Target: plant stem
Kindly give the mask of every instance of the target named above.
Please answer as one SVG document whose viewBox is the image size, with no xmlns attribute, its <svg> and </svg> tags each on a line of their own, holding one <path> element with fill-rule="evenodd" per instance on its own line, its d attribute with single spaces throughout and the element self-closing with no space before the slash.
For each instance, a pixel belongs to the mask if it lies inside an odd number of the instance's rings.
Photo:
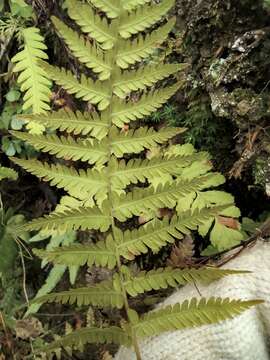
<svg viewBox="0 0 270 360">
<path fill-rule="evenodd" d="M 119 33 L 117 31 L 116 36 L 116 42 L 115 40 L 113 55 L 111 60 L 111 64 L 112 72 L 110 82 L 110 96 L 109 119 L 109 123 L 108 146 L 108 150 L 109 158 L 111 158 L 112 154 L 110 129 L 113 125 L 112 120 L 112 115 L 114 108 L 113 100 L 114 98 L 113 87 L 116 79 L 117 69 L 116 59 L 118 47 L 119 37 Z M 127 315 L 127 318 L 131 324 L 129 317 L 129 312 L 130 308 L 129 306 L 127 294 L 124 284 L 124 277 L 121 268 L 122 268 L 121 257 L 117 249 L 116 251 L 117 265 L 120 281 L 125 310 Z M 114 242 L 117 243 L 116 230 L 115 220 L 113 212 L 113 206 L 112 187 L 110 179 L 110 167 L 108 167 L 108 177 L 109 181 L 108 196 L 108 200 L 110 205 L 111 213 L 112 235 Z M 131 334 L 133 346 L 135 351 L 137 360 L 142 360 L 137 339 L 135 332 L 131 329 Z M 116 21 L 115 27 L 117 30 L 120 24 L 121 20 L 121 15 L 123 11 L 122 5 L 120 0 L 117 0 L 120 10 L 120 14 Z"/>
</svg>

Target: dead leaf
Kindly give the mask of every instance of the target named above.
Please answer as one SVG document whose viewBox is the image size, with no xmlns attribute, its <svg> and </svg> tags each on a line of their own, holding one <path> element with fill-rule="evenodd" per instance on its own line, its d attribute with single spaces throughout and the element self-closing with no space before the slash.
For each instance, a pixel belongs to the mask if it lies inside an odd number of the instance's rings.
<svg viewBox="0 0 270 360">
<path fill-rule="evenodd" d="M 193 259 L 194 251 L 194 242 L 193 238 L 189 235 L 186 235 L 184 239 L 176 246 L 173 247 L 170 257 L 167 261 L 168 266 L 170 266 L 180 268 L 184 268 L 192 266 L 194 263 Z"/>
<path fill-rule="evenodd" d="M 158 217 L 162 218 L 164 217 L 168 217 L 166 218 L 171 219 L 173 216 L 175 212 L 175 211 L 168 208 L 162 208 L 158 209 Z"/>
<path fill-rule="evenodd" d="M 129 125 L 128 124 L 124 124 L 121 130 L 121 132 L 124 132 L 125 133 L 129 131 Z"/>
<path fill-rule="evenodd" d="M 102 356 L 101 360 L 112 360 L 113 358 L 111 354 L 110 355 L 109 351 L 105 351 L 102 355 Z"/>
<path fill-rule="evenodd" d="M 26 339 L 39 337 L 38 336 L 43 333 L 43 327 L 41 322 L 37 319 L 33 317 L 30 318 L 22 320 L 17 320 L 16 323 L 15 327 L 16 337 L 19 338 L 26 340 Z"/>
<path fill-rule="evenodd" d="M 228 217 L 218 216 L 218 222 L 223 225 L 227 227 L 232 229 L 239 230 L 240 228 L 240 224 L 236 219 Z"/>
</svg>

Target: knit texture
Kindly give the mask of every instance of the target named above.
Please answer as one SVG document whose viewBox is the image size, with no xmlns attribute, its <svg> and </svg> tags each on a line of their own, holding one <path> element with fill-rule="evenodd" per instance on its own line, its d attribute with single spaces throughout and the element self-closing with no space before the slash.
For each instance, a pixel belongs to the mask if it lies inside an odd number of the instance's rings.
<svg viewBox="0 0 270 360">
<path fill-rule="evenodd" d="M 244 250 L 240 255 L 229 262 L 222 268 L 248 270 L 253 272 L 249 274 L 228 276 L 207 286 L 199 286 L 200 293 L 205 297 L 226 297 L 245 300 L 256 299 L 264 299 L 264 303 L 249 310 L 234 319 L 225 321 L 219 324 L 165 333 L 159 336 L 148 338 L 140 343 L 141 354 L 143 360 L 270 360 L 270 348 L 269 344 L 270 334 L 270 243 L 259 241 L 255 246 Z M 194 285 L 187 285 L 176 292 L 163 302 L 159 307 L 182 302 L 186 299 L 200 296 Z M 121 348 L 117 354 L 114 360 L 137 360 L 134 353 L 131 349 Z"/>
</svg>

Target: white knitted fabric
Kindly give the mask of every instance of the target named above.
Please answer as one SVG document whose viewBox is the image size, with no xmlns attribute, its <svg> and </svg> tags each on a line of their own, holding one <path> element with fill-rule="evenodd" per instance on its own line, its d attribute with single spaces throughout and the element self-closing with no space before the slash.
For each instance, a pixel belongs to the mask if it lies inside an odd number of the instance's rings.
<svg viewBox="0 0 270 360">
<path fill-rule="evenodd" d="M 262 299 L 266 302 L 251 309 L 236 318 L 214 325 L 203 326 L 198 328 L 168 332 L 156 337 L 148 338 L 140 343 L 141 354 L 143 360 L 270 360 L 270 348 L 269 344 L 270 334 L 270 244 L 259 241 L 255 246 L 245 250 L 237 257 L 222 267 L 224 268 L 237 269 L 252 271 L 252 274 L 238 275 L 232 275 L 206 286 L 198 286 L 203 297 L 226 297 L 245 300 L 254 299 Z M 200 296 L 194 286 L 188 284 L 169 297 L 161 306 L 182 302 L 186 299 Z M 131 349 L 121 348 L 116 355 L 115 360 L 137 360 Z"/>
</svg>

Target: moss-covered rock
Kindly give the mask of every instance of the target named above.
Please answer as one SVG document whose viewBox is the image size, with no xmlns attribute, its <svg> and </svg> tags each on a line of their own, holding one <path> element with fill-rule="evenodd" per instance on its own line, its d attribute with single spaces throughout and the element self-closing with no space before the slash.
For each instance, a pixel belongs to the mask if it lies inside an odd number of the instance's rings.
<svg viewBox="0 0 270 360">
<path fill-rule="evenodd" d="M 178 41 L 181 36 L 181 61 L 189 62 L 191 66 L 189 72 L 186 89 L 187 95 L 184 99 L 186 107 L 191 113 L 191 103 L 200 103 L 200 97 L 207 98 L 212 113 L 206 125 L 227 123 L 227 127 L 220 126 L 220 134 L 216 133 L 216 137 L 222 140 L 224 136 L 224 128 L 229 130 L 230 141 L 226 140 L 228 147 L 224 148 L 222 156 L 232 160 L 225 170 L 229 170 L 240 160 L 247 149 L 251 155 L 241 167 L 241 171 L 235 172 L 240 177 L 245 170 L 250 173 L 252 168 L 255 170 L 258 159 L 265 159 L 268 163 L 269 155 L 265 150 L 269 143 L 269 130 L 267 126 L 270 122 L 270 13 L 263 0 L 196 0 L 177 0 L 178 29 L 180 35 L 176 37 Z M 267 172 L 260 172 L 261 176 L 254 172 L 254 184 L 260 184 L 265 188 Z M 236 157 L 232 158 L 232 150 Z"/>
</svg>

